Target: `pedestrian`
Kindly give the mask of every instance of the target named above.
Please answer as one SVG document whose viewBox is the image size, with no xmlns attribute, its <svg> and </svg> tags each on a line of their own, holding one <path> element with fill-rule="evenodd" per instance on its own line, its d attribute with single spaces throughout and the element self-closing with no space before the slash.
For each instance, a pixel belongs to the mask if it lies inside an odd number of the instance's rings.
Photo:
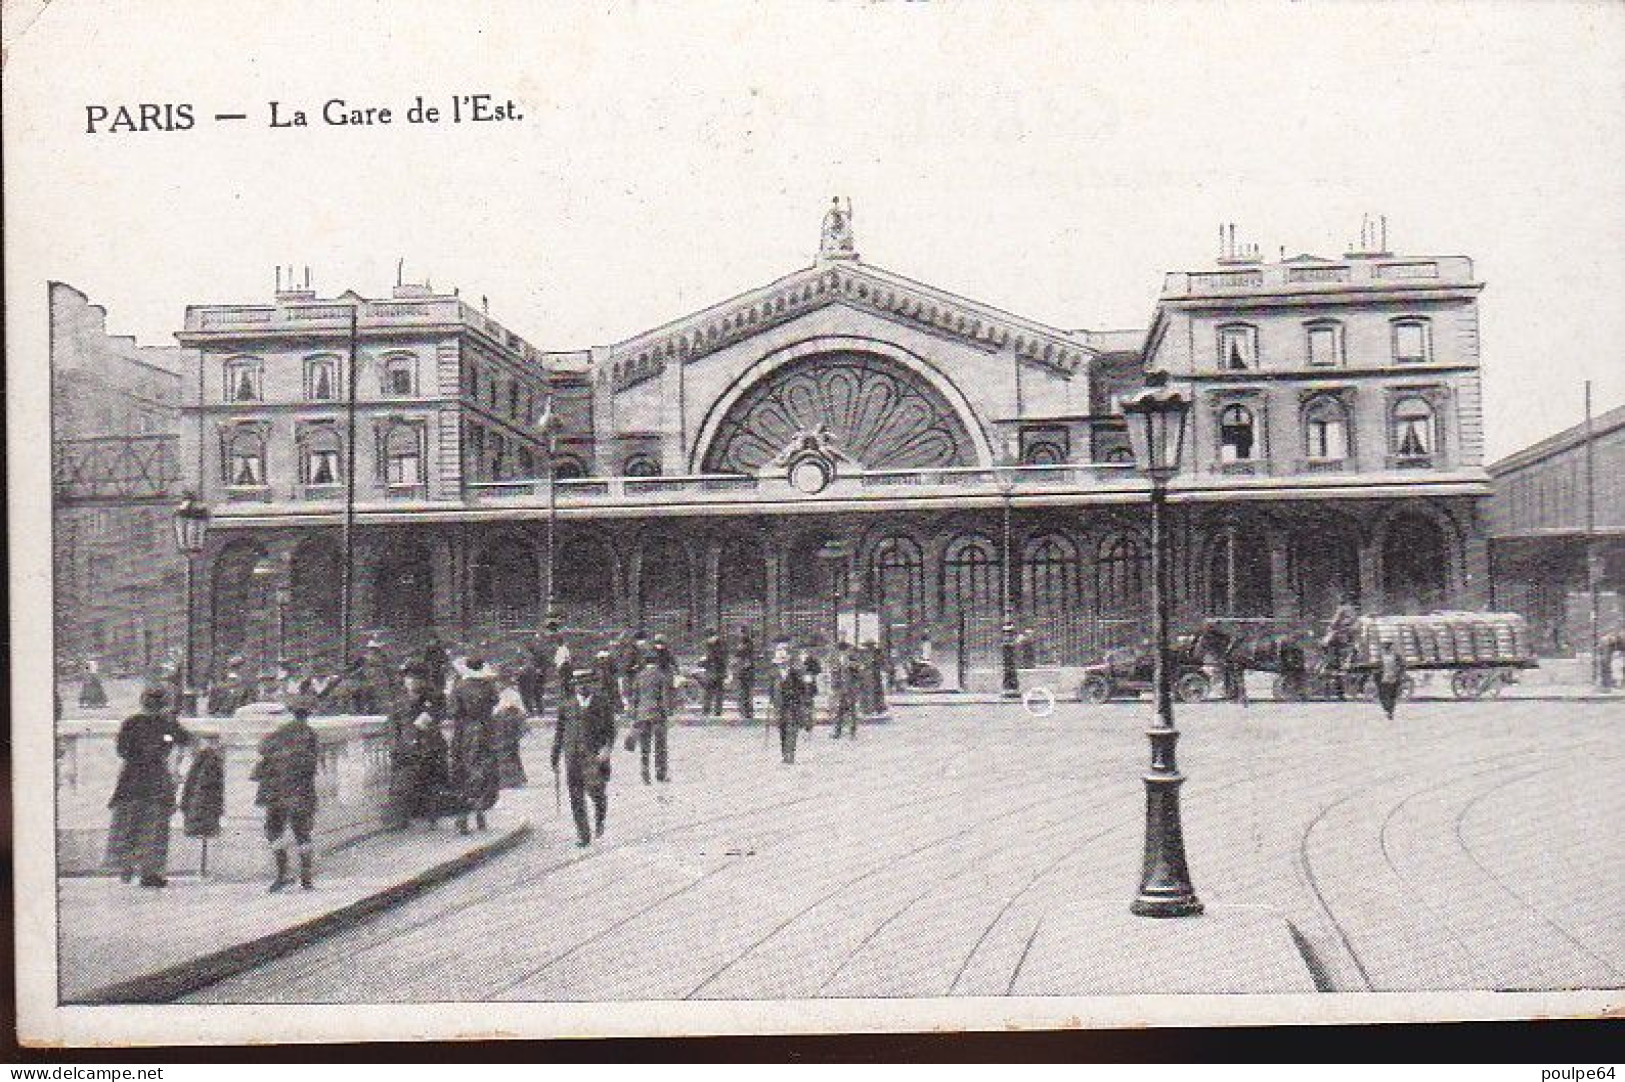
<svg viewBox="0 0 1625 1082">
<path fill-rule="evenodd" d="M 720 633 L 713 628 L 705 637 L 701 664 L 703 672 L 703 712 L 710 717 L 717 717 L 722 714 L 726 682 L 727 647 Z"/>
<path fill-rule="evenodd" d="M 810 727 L 810 699 L 808 678 L 786 642 L 780 641 L 775 647 L 772 659 L 772 672 L 770 688 L 770 701 L 773 711 L 773 719 L 779 731 L 781 758 L 786 765 L 795 763 L 797 740 L 802 727 Z"/>
<path fill-rule="evenodd" d="M 85 662 L 78 703 L 81 708 L 99 709 L 108 706 L 108 701 L 105 689 L 100 677 L 99 664 L 96 659 L 92 658 Z"/>
<path fill-rule="evenodd" d="M 858 712 L 859 672 L 850 644 L 843 639 L 837 642 L 835 657 L 831 661 L 830 682 L 831 708 L 833 719 L 832 739 L 839 739 L 844 729 L 849 727 L 851 736 L 854 740 L 857 735 Z"/>
<path fill-rule="evenodd" d="M 555 635 L 557 644 L 552 654 L 552 671 L 555 676 L 558 690 L 557 694 L 562 698 L 569 692 L 574 670 L 574 662 L 573 655 L 567 640 L 560 630 Z"/>
<path fill-rule="evenodd" d="M 646 785 L 651 783 L 650 762 L 652 749 L 654 762 L 654 779 L 662 783 L 668 782 L 668 725 L 672 707 L 673 675 L 659 657 L 661 643 L 657 645 L 656 653 L 645 659 L 633 680 L 630 713 L 633 728 L 631 736 L 639 752 L 642 780 Z"/>
<path fill-rule="evenodd" d="M 259 760 L 249 778 L 259 784 L 255 803 L 265 809 L 264 831 L 275 861 L 275 876 L 268 890 L 275 893 L 290 885 L 289 850 L 297 851 L 299 883 L 304 890 L 313 890 L 313 832 L 317 801 L 315 780 L 319 759 L 319 739 L 308 721 L 312 703 L 307 696 L 295 696 L 287 704 L 292 717 L 263 738 L 259 747 Z"/>
<path fill-rule="evenodd" d="M 739 631 L 739 640 L 734 652 L 733 676 L 740 715 L 746 723 L 754 719 L 754 701 L 756 658 L 756 648 L 749 628 L 742 626 Z"/>
<path fill-rule="evenodd" d="M 1394 641 L 1390 640 L 1382 643 L 1377 664 L 1376 679 L 1378 701 L 1386 717 L 1390 720 L 1394 718 L 1397 702 L 1401 693 L 1406 674 L 1406 665 Z"/>
<path fill-rule="evenodd" d="M 174 753 L 191 743 L 192 737 L 173 716 L 164 712 L 165 694 L 162 688 L 150 687 L 141 692 L 140 711 L 122 722 L 116 740 L 116 750 L 123 762 L 109 805 L 113 813 L 107 848 L 108 864 L 119 871 L 122 881 L 129 882 L 139 874 L 142 887 L 159 888 L 168 885 L 165 877 L 171 817 L 175 809 L 176 784 L 171 759 Z"/>
<path fill-rule="evenodd" d="M 224 762 L 218 733 L 198 734 L 191 764 L 182 786 L 179 803 L 182 815 L 183 831 L 186 836 L 206 839 L 219 836 L 224 807 Z"/>
<path fill-rule="evenodd" d="M 429 686 L 438 689 L 443 688 L 447 678 L 447 669 L 449 662 L 449 655 L 437 636 L 431 633 L 422 654 L 421 661 L 425 679 Z"/>
<path fill-rule="evenodd" d="M 547 663 L 547 645 L 545 636 L 538 631 L 523 647 L 520 661 L 515 678 L 515 687 L 527 716 L 539 716 L 543 710 L 542 694 L 545 687 L 545 670 Z"/>
<path fill-rule="evenodd" d="M 474 657 L 453 663 L 458 679 L 450 700 L 453 727 L 450 762 L 451 784 L 461 799 L 457 823 L 458 833 L 469 834 L 468 816 L 473 813 L 476 830 L 487 830 L 486 813 L 496 804 L 500 790 L 500 774 L 493 722 L 498 693 L 494 674 L 482 658 Z"/>
<path fill-rule="evenodd" d="M 879 644 L 872 639 L 864 644 L 865 682 L 867 693 L 866 711 L 871 717 L 883 714 L 886 709 L 886 687 L 887 665 L 886 658 Z"/>
<path fill-rule="evenodd" d="M 428 687 L 425 672 L 419 664 L 413 663 L 401 667 L 403 690 L 389 714 L 391 738 L 391 778 L 387 820 L 397 828 L 405 828 L 426 806 L 421 794 L 425 791 L 425 767 L 423 742 L 420 738 L 418 725 L 420 718 L 438 728 L 438 719 L 442 713 L 442 705 Z"/>
<path fill-rule="evenodd" d="M 554 743 L 551 752 L 552 769 L 557 775 L 562 765 L 580 848 L 588 846 L 595 835 L 601 838 L 604 832 L 608 805 L 607 785 L 610 778 L 610 759 L 615 738 L 615 718 L 607 687 L 600 687 L 603 678 L 601 669 L 576 669 L 571 675 L 571 692 L 560 697 Z M 588 802 L 593 806 L 589 820 Z"/>
<path fill-rule="evenodd" d="M 594 658 L 594 665 L 597 675 L 598 692 L 604 699 L 612 715 L 617 716 L 624 712 L 626 705 L 625 687 L 617 660 L 616 653 L 627 656 L 624 645 L 632 640 L 626 639 L 613 654 L 610 650 L 599 650 Z"/>
<path fill-rule="evenodd" d="M 522 788 L 528 781 L 522 760 L 520 746 L 527 731 L 527 721 L 530 714 L 517 687 L 511 686 L 501 690 L 492 718 L 498 768 L 498 784 L 501 789 Z"/>
</svg>

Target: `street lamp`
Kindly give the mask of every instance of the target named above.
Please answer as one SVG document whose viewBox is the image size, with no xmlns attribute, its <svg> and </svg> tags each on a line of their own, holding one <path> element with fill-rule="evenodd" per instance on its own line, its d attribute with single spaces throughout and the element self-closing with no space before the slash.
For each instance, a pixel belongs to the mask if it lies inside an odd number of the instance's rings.
<svg viewBox="0 0 1625 1082">
<path fill-rule="evenodd" d="M 1146 824 L 1141 885 L 1130 910 L 1140 916 L 1173 917 L 1199 914 L 1203 908 L 1192 886 L 1186 860 L 1179 807 L 1179 791 L 1184 778 L 1177 768 L 1174 751 L 1178 736 L 1174 721 L 1170 648 L 1170 587 L 1163 519 L 1169 481 L 1179 470 L 1191 400 L 1179 390 L 1168 387 L 1166 373 L 1151 373 L 1145 389 L 1122 402 L 1137 458 L 1151 481 L 1150 534 L 1152 566 L 1156 720 L 1148 732 L 1152 765 L 1143 778 L 1146 788 Z"/>
<path fill-rule="evenodd" d="M 557 421 L 552 409 L 551 391 L 542 417 L 537 419 L 536 428 L 542 440 L 547 473 L 546 566 L 545 618 L 548 628 L 556 627 L 558 620 L 556 585 L 556 540 L 557 536 L 556 465 L 556 437 Z"/>
<path fill-rule="evenodd" d="M 185 558 L 185 644 L 184 667 L 181 680 L 181 703 L 177 704 L 178 712 L 195 715 L 197 694 L 195 686 L 195 564 L 204 549 L 206 534 L 211 516 L 209 508 L 188 491 L 174 511 L 172 522 L 177 551 Z"/>
<path fill-rule="evenodd" d="M 1001 576 L 1000 591 L 1001 613 L 1001 698 L 1018 700 L 1021 696 L 1017 659 L 1016 638 L 1012 601 L 1012 537 L 1011 506 L 1014 481 L 1002 485 Z"/>
</svg>

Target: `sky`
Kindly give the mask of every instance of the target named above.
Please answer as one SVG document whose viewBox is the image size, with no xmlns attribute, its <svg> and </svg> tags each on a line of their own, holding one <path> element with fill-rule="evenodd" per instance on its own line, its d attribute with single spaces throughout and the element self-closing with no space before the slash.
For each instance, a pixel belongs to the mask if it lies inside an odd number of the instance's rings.
<svg viewBox="0 0 1625 1082">
<path fill-rule="evenodd" d="M 233 4 L 230 10 L 194 2 L 103 4 L 58 0 L 29 21 L 9 19 L 6 65 L 7 280 L 13 320 L 43 319 L 43 280 L 66 280 L 109 309 L 112 330 L 170 344 L 188 303 L 265 302 L 277 264 L 309 265 L 321 293 L 386 294 L 404 257 L 407 277 L 489 300 L 492 314 L 544 350 L 616 341 L 811 263 L 829 196 L 850 196 L 865 261 L 1063 328 L 1145 327 L 1164 272 L 1210 262 L 1221 220 L 1266 252 L 1339 254 L 1357 234 L 1362 213 L 1386 214 L 1397 252 L 1471 255 L 1479 272 L 1488 454 L 1496 458 L 1580 420 L 1582 381 L 1594 380 L 1598 410 L 1625 400 L 1625 4 L 1363 4 L 801 3 L 442 4 L 437 2 Z M 190 101 L 202 118 L 191 131 L 86 135 L 85 105 Z M 519 122 L 408 126 L 398 115 L 418 95 L 444 108 L 453 94 L 485 92 L 519 104 Z M 268 129 L 269 101 L 313 116 L 329 98 L 396 109 L 392 126 Z M 207 120 L 224 111 L 247 112 L 246 123 Z"/>
</svg>

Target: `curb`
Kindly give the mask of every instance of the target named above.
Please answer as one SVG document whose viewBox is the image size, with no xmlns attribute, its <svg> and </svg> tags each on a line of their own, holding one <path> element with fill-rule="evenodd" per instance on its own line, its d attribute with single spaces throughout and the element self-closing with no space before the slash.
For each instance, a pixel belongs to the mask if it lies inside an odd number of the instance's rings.
<svg viewBox="0 0 1625 1082">
<path fill-rule="evenodd" d="M 533 829 L 528 821 L 485 844 L 434 866 L 400 883 L 298 924 L 135 978 L 99 988 L 62 1003 L 68 1005 L 149 1004 L 168 1003 L 342 931 L 375 914 L 401 904 L 504 853 L 530 838 Z"/>
</svg>

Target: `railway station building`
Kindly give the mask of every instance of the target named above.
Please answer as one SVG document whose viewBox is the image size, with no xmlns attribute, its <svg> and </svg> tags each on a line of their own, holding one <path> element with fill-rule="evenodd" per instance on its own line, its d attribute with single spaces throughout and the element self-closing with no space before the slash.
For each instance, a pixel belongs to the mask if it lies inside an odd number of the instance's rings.
<svg viewBox="0 0 1625 1082">
<path fill-rule="evenodd" d="M 1075 665 L 1148 634 L 1147 481 L 1137 469 L 1118 401 L 1160 371 L 1194 398 L 1182 471 L 1171 490 L 1177 619 L 1222 615 L 1299 629 L 1325 622 L 1341 599 L 1387 613 L 1482 605 L 1486 581 L 1477 307 L 1480 285 L 1466 257 L 1397 256 L 1372 243 L 1333 259 L 1304 255 L 1267 263 L 1226 237 L 1218 264 L 1167 274 L 1145 330 L 1089 330 L 1048 325 L 887 270 L 859 256 L 848 205 L 827 212 L 812 265 L 613 344 L 561 351 L 533 345 L 457 297 L 406 284 L 381 300 L 283 289 L 269 303 L 189 306 L 178 340 L 196 356 L 183 453 L 213 514 L 202 580 L 203 660 L 337 657 L 346 580 L 356 641 L 488 643 L 537 631 L 551 595 L 570 634 L 643 626 L 690 652 L 709 628 L 752 627 L 758 638 L 854 635 L 912 651 L 928 636 L 950 680 L 994 669 L 1003 622 L 1032 632 L 1039 661 Z"/>
</svg>

